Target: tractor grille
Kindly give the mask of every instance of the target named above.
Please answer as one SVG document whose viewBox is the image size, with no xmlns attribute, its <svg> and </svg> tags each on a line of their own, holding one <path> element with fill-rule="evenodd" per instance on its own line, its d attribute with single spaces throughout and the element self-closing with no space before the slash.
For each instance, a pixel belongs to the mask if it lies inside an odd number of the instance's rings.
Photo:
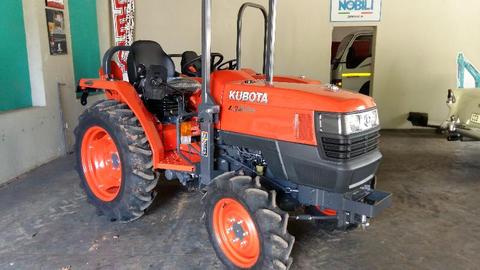
<svg viewBox="0 0 480 270">
<path fill-rule="evenodd" d="M 380 135 L 378 130 L 375 131 L 359 135 L 346 136 L 333 138 L 333 137 L 321 137 L 322 144 L 322 148 L 326 157 L 337 160 L 347 160 L 359 157 L 372 151 L 378 148 L 379 141 Z"/>
</svg>

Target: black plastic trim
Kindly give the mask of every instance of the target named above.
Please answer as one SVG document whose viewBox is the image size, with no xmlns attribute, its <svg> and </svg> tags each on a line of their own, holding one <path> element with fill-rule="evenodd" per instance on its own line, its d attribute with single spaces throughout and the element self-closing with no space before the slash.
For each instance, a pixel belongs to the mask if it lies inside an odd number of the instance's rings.
<svg viewBox="0 0 480 270">
<path fill-rule="evenodd" d="M 322 156 L 317 146 L 308 145 L 263 138 L 223 131 L 219 131 L 219 136 L 221 143 L 228 145 L 233 145 L 257 150 L 261 151 L 268 164 L 267 170 L 271 173 L 272 178 L 282 181 L 287 181 L 292 182 L 298 185 L 302 185 L 333 192 L 344 193 L 350 191 L 349 186 L 374 176 L 378 168 L 382 156 L 377 149 L 354 159 L 340 162 L 328 160 Z M 366 180 L 365 185 L 370 183 Z"/>
</svg>

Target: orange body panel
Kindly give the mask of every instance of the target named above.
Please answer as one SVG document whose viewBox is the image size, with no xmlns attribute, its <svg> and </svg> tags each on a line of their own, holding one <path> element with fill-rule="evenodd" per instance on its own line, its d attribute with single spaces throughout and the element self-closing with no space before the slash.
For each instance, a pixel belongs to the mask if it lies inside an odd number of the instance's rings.
<svg viewBox="0 0 480 270">
<path fill-rule="evenodd" d="M 312 145 L 316 145 L 314 117 L 314 112 L 328 112 L 345 113 L 363 110 L 376 106 L 370 97 L 341 90 L 334 92 L 325 86 L 317 84 L 295 83 L 275 82 L 270 86 L 262 80 L 258 80 L 252 83 L 248 81 L 256 79 L 246 72 L 230 71 L 220 71 L 214 73 L 212 79 L 212 90 L 214 98 L 221 107 L 219 129 L 259 137 Z"/>
<path fill-rule="evenodd" d="M 315 84 L 321 84 L 322 82 L 318 80 L 315 80 L 309 79 L 303 76 L 292 76 L 278 75 L 273 77 L 274 82 L 283 82 L 294 83 Z M 257 80 L 264 80 L 266 79 L 266 75 L 257 73 L 252 69 L 245 68 L 240 70 L 250 75 Z"/>
</svg>

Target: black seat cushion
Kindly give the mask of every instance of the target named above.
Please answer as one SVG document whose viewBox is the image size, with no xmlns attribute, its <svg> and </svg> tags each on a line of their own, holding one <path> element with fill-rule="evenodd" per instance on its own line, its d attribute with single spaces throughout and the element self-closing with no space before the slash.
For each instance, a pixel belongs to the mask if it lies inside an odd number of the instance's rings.
<svg viewBox="0 0 480 270">
<path fill-rule="evenodd" d="M 152 66 L 159 66 L 163 67 L 166 71 L 167 78 L 175 77 L 175 65 L 173 61 L 169 55 L 167 55 L 160 45 L 156 41 L 143 40 L 139 40 L 141 41 L 136 41 L 131 45 L 131 49 L 127 61 L 129 81 L 133 84 L 138 81 L 139 73 L 139 68 L 148 69 Z"/>
</svg>

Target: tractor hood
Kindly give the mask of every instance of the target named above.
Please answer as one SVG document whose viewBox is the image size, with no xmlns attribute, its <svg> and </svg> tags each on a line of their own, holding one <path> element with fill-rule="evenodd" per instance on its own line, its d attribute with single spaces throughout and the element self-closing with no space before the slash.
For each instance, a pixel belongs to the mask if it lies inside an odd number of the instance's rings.
<svg viewBox="0 0 480 270">
<path fill-rule="evenodd" d="M 239 71 L 217 71 L 212 75 L 212 94 L 220 108 L 220 120 L 216 127 L 222 130 L 240 134 L 282 141 L 311 145 L 317 145 L 315 128 L 316 123 L 315 112 L 347 113 L 365 110 L 376 106 L 372 98 L 358 94 L 316 83 L 306 83 L 275 82 L 271 85 L 262 80 L 257 80 L 245 72 Z"/>
<path fill-rule="evenodd" d="M 272 85 L 268 85 L 263 81 L 239 81 L 225 84 L 223 100 L 236 101 L 248 104 L 263 105 L 273 107 L 290 108 L 300 110 L 308 110 L 324 112 L 332 112 L 345 113 L 365 110 L 377 106 L 372 98 L 361 94 L 351 92 L 328 85 L 276 82 Z"/>
</svg>

